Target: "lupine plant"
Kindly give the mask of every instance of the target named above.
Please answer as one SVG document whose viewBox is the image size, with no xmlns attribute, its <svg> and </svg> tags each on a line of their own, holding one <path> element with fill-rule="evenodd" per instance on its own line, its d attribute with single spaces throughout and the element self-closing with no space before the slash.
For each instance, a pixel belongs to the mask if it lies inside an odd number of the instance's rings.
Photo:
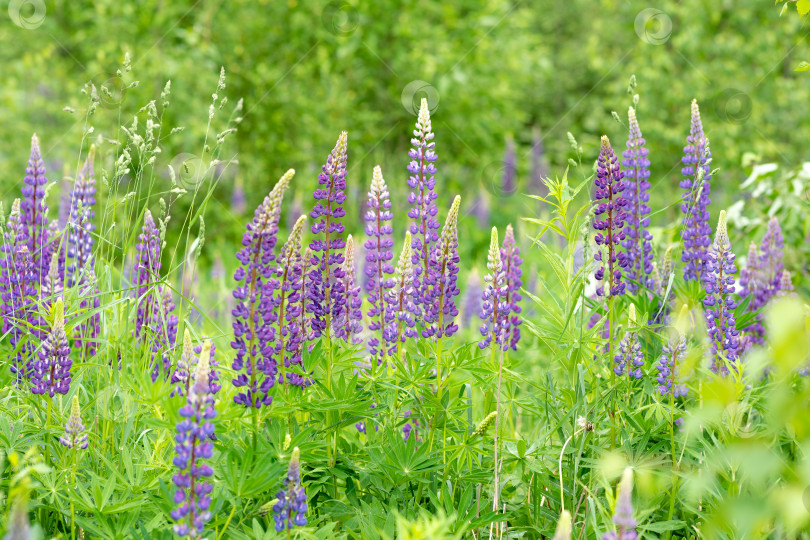
<svg viewBox="0 0 810 540">
<path fill-rule="evenodd" d="M 681 234 L 683 243 L 682 259 L 684 281 L 702 281 L 707 255 L 711 242 L 711 233 L 709 208 L 711 188 L 711 176 L 710 171 L 711 155 L 708 139 L 705 137 L 697 101 L 693 100 L 691 107 L 691 128 L 684 151 L 682 174 L 683 178 L 679 185 L 684 190 L 681 207 L 683 213 Z"/>
<path fill-rule="evenodd" d="M 625 240 L 621 243 L 626 250 L 628 260 L 627 277 L 629 281 L 627 287 L 633 293 L 638 291 L 639 285 L 648 289 L 652 285 L 651 278 L 653 253 L 651 244 L 652 236 L 648 229 L 650 224 L 649 190 L 650 162 L 648 158 L 649 152 L 639 126 L 635 110 L 631 107 L 628 112 L 629 128 L 629 138 L 627 142 L 627 148 L 623 153 L 622 165 L 625 169 L 624 180 L 625 187 L 622 194 L 629 202 L 626 212 Z"/>
</svg>

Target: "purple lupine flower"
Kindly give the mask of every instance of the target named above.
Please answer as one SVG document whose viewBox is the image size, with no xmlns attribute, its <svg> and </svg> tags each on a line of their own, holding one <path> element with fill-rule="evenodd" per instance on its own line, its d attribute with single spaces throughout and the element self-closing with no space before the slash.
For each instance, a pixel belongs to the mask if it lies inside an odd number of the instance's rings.
<svg viewBox="0 0 810 540">
<path fill-rule="evenodd" d="M 685 190 L 682 199 L 681 209 L 684 214 L 681 233 L 683 241 L 682 261 L 684 265 L 684 281 L 701 280 L 704 272 L 707 256 L 711 243 L 711 228 L 709 222 L 710 214 L 708 208 L 710 201 L 710 170 L 711 154 L 708 141 L 704 134 L 697 101 L 693 100 L 691 106 L 691 128 L 684 151 L 682 174 L 684 178 L 680 181 L 680 187 Z"/>
<path fill-rule="evenodd" d="M 291 169 L 283 175 L 263 202 L 255 211 L 254 218 L 248 225 L 242 240 L 242 249 L 236 254 L 240 264 L 233 277 L 238 284 L 233 293 L 236 305 L 233 311 L 234 340 L 230 345 L 237 352 L 231 368 L 238 373 L 232 382 L 240 391 L 234 398 L 235 403 L 248 407 L 259 407 L 272 403 L 272 397 L 269 392 L 275 381 L 277 369 L 276 361 L 271 353 L 275 337 L 276 316 L 273 303 L 274 289 L 269 285 L 274 277 L 276 256 L 274 250 L 277 240 L 278 224 L 280 217 L 282 199 L 295 171 Z"/>
<path fill-rule="evenodd" d="M 319 187 L 313 194 L 316 203 L 311 215 L 313 222 L 310 230 L 317 237 L 309 244 L 314 256 L 313 262 L 311 295 L 312 329 L 316 338 L 326 333 L 328 338 L 332 322 L 341 316 L 340 306 L 337 302 L 342 296 L 344 253 L 345 243 L 340 235 L 345 231 L 341 219 L 346 214 L 342 206 L 346 199 L 347 132 L 342 131 L 318 178 Z"/>
<path fill-rule="evenodd" d="M 664 346 L 662 353 L 657 365 L 658 375 L 656 379 L 659 385 L 658 389 L 661 396 L 672 393 L 674 397 L 681 397 L 686 395 L 688 391 L 686 385 L 677 383 L 678 377 L 678 372 L 681 361 L 685 358 L 687 347 L 685 337 L 682 335 L 677 338 L 670 340 L 668 344 Z"/>
<path fill-rule="evenodd" d="M 367 204 L 368 209 L 364 217 L 366 224 L 365 231 L 368 238 L 365 243 L 367 264 L 365 272 L 368 279 L 366 287 L 369 303 L 368 315 L 369 321 L 368 329 L 372 332 L 368 342 L 371 357 L 381 362 L 390 347 L 383 337 L 386 320 L 386 300 L 389 290 L 394 287 L 394 268 L 392 264 L 393 254 L 393 230 L 390 222 L 393 218 L 388 189 L 379 166 L 373 168 L 372 181 Z"/>
<path fill-rule="evenodd" d="M 739 335 L 736 326 L 734 311 L 736 303 L 733 297 L 735 280 L 733 276 L 736 272 L 735 259 L 728 237 L 725 211 L 721 211 L 714 242 L 706 257 L 705 270 L 703 274 L 703 284 L 706 295 L 703 301 L 707 323 L 707 330 L 712 343 L 713 362 L 711 367 L 714 372 L 727 372 L 723 359 L 733 362 L 738 358 Z"/>
<path fill-rule="evenodd" d="M 407 169 L 410 174 L 407 185 L 412 189 L 407 202 L 412 206 L 407 215 L 412 221 L 410 228 L 412 247 L 413 273 L 415 300 L 418 318 L 422 316 L 423 304 L 430 303 L 430 299 L 426 298 L 427 293 L 425 281 L 429 271 L 432 244 L 438 241 L 440 224 L 436 217 L 438 213 L 435 175 L 437 171 L 435 165 L 437 157 L 434 151 L 435 146 L 427 98 L 422 98 L 409 153 L 410 162 Z"/>
<path fill-rule="evenodd" d="M 517 160 L 514 141 L 510 136 L 506 142 L 503 161 L 503 172 L 501 188 L 501 193 L 507 195 L 514 194 L 517 188 L 516 182 L 517 180 Z"/>
<path fill-rule="evenodd" d="M 205 479 L 212 477 L 213 471 L 209 465 L 203 461 L 211 459 L 213 452 L 214 428 L 212 421 L 216 416 L 213 397 L 210 393 L 209 380 L 210 362 L 205 353 L 210 349 L 204 345 L 194 376 L 194 384 L 190 386 L 185 404 L 178 412 L 183 419 L 177 426 L 174 464 L 179 470 L 173 477 L 173 481 L 177 488 L 173 500 L 178 506 L 171 512 L 171 517 L 176 523 L 173 528 L 175 534 L 182 537 L 201 538 L 207 521 L 211 518 L 209 495 L 214 487 Z"/>
<path fill-rule="evenodd" d="M 531 187 L 530 192 L 532 195 L 545 196 L 548 190 L 543 179 L 549 176 L 548 165 L 546 161 L 542 136 L 541 131 L 539 127 L 534 127 L 532 134 L 531 163 L 532 167 L 531 176 Z"/>
<path fill-rule="evenodd" d="M 451 336 L 459 329 L 454 319 L 459 313 L 454 299 L 460 292 L 457 283 L 459 257 L 458 250 L 458 216 L 461 200 L 460 196 L 456 196 L 449 211 L 439 239 L 433 246 L 428 271 L 423 280 L 423 291 L 427 292 L 423 298 L 422 311 L 425 327 L 421 334 L 426 338 L 431 337 L 441 338 L 445 336 Z"/>
<path fill-rule="evenodd" d="M 161 265 L 160 256 L 162 241 L 159 230 L 152 216 L 151 212 L 147 209 L 144 216 L 144 223 L 136 245 L 136 258 L 135 273 L 136 277 L 135 292 L 138 303 L 135 336 L 142 340 L 147 332 L 148 326 L 156 318 L 154 313 L 158 308 L 158 303 L 151 289 L 151 285 L 160 279 L 160 269 Z"/>
<path fill-rule="evenodd" d="M 70 371 L 72 364 L 69 357 L 70 349 L 65 332 L 64 311 L 64 305 L 60 296 L 55 303 L 53 313 L 54 321 L 50 332 L 43 342 L 39 352 L 39 358 L 33 364 L 33 368 L 31 372 L 32 393 L 39 395 L 47 394 L 52 398 L 56 393 L 65 395 L 69 390 L 71 379 Z"/>
<path fill-rule="evenodd" d="M 415 320 L 417 307 L 414 300 L 415 296 L 411 233 L 407 231 L 405 237 L 405 242 L 395 270 L 395 279 L 394 286 L 388 292 L 388 299 L 386 303 L 386 325 L 383 332 L 384 340 L 394 346 L 388 351 L 391 356 L 397 351 L 401 351 L 400 344 L 405 342 L 409 338 L 416 338 Z"/>
<path fill-rule="evenodd" d="M 491 240 L 488 255 L 487 267 L 489 272 L 485 278 L 485 287 L 482 297 L 482 309 L 480 315 L 483 322 L 480 328 L 482 338 L 479 344 L 479 349 L 484 349 L 491 344 L 497 344 L 505 351 L 508 347 L 507 337 L 508 327 L 508 305 L 505 300 L 507 286 L 498 237 L 497 227 L 492 227 Z"/>
<path fill-rule="evenodd" d="M 153 359 L 154 365 L 152 373 L 152 381 L 156 381 L 160 372 L 164 372 L 164 378 L 169 379 L 171 372 L 171 351 L 176 343 L 177 331 L 179 320 L 174 311 L 176 307 L 171 289 L 167 287 L 160 287 L 159 291 L 160 297 L 160 302 L 153 314 L 154 318 L 149 326 L 154 334 L 152 344 Z M 158 362 L 158 357 L 162 362 Z"/>
<path fill-rule="evenodd" d="M 306 215 L 301 215 L 293 227 L 288 239 L 281 251 L 281 255 L 277 272 L 279 285 L 277 293 L 278 317 L 278 325 L 277 342 L 275 348 L 276 354 L 280 354 L 280 363 L 283 367 L 278 379 L 280 383 L 288 382 L 302 387 L 303 381 L 301 376 L 287 371 L 293 364 L 301 366 L 302 343 L 306 340 L 306 333 L 302 331 L 300 319 L 305 313 L 305 298 L 303 288 L 305 277 L 302 265 L 301 244 Z"/>
<path fill-rule="evenodd" d="M 299 251 L 293 258 L 293 277 L 294 281 L 293 290 L 288 302 L 289 307 L 287 314 L 290 337 L 287 342 L 287 350 L 289 354 L 285 359 L 285 368 L 288 357 L 290 365 L 295 365 L 303 371 L 303 356 L 304 348 L 313 337 L 311 326 L 312 321 L 308 307 L 310 300 L 309 291 L 311 287 L 311 277 L 310 272 L 313 256 L 310 248 L 305 248 L 303 255 Z M 293 372 L 287 372 L 289 383 L 297 386 L 304 387 L 311 384 L 311 380 Z"/>
<path fill-rule="evenodd" d="M 340 288 L 341 295 L 335 298 L 335 303 L 339 316 L 334 323 L 336 337 L 355 344 L 359 344 L 361 340 L 357 337 L 362 330 L 362 299 L 360 295 L 360 286 L 355 282 L 354 247 L 353 239 L 350 234 L 346 241 L 344 256 L 342 284 Z"/>
<path fill-rule="evenodd" d="M 627 277 L 631 280 L 627 285 L 631 293 L 636 293 L 640 285 L 649 289 L 652 285 L 650 277 L 653 257 L 651 241 L 652 236 L 648 229 L 650 222 L 649 215 L 650 211 L 649 202 L 650 176 L 648 155 L 650 151 L 645 146 L 646 142 L 641 133 L 634 108 L 630 107 L 628 112 L 629 126 L 629 137 L 622 164 L 625 170 L 623 182 L 626 186 L 622 194 L 628 201 L 626 225 L 624 231 L 626 237 L 622 244 L 626 251 L 629 262 L 627 269 Z"/>
<path fill-rule="evenodd" d="M 307 509 L 307 497 L 305 489 L 301 484 L 300 463 L 300 453 L 299 448 L 295 446 L 291 456 L 287 473 L 283 482 L 283 487 L 276 495 L 278 501 L 273 507 L 275 526 L 277 533 L 286 529 L 291 530 L 295 527 L 304 527 L 307 523 L 306 515 Z"/>
<path fill-rule="evenodd" d="M 71 412 L 68 420 L 65 426 L 65 435 L 59 438 L 60 443 L 71 449 L 86 449 L 88 446 L 88 435 L 85 431 L 85 427 L 82 422 L 81 413 L 78 396 L 74 395 L 72 399 Z"/>
<path fill-rule="evenodd" d="M 644 364 L 643 354 L 641 350 L 641 345 L 638 339 L 638 334 L 636 330 L 637 324 L 635 305 L 631 303 L 629 317 L 629 327 L 619 344 L 619 350 L 614 357 L 614 373 L 618 376 L 626 375 L 630 378 L 640 379 L 643 374 L 641 368 Z"/>
<path fill-rule="evenodd" d="M 505 279 L 505 302 L 508 308 L 508 327 L 506 339 L 504 345 L 508 345 L 513 350 L 517 350 L 517 345 L 521 336 L 519 325 L 523 324 L 520 315 L 522 309 L 520 305 L 522 298 L 520 291 L 522 284 L 522 275 L 520 250 L 516 243 L 512 226 L 508 224 L 506 230 L 501 248 L 501 257 Z"/>
<path fill-rule="evenodd" d="M 470 327 L 473 317 L 478 315 L 481 310 L 481 306 L 483 291 L 479 274 L 477 270 L 473 269 L 469 274 L 466 286 L 462 314 L 462 326 L 466 328 Z"/>
<path fill-rule="evenodd" d="M 767 288 L 763 280 L 759 252 L 755 242 L 751 242 L 745 264 L 740 272 L 741 298 L 751 297 L 748 307 L 748 312 L 754 312 L 762 308 L 767 302 Z M 762 314 L 757 312 L 754 320 L 745 331 L 740 343 L 740 353 L 748 352 L 756 344 L 765 344 L 765 329 Z"/>
<path fill-rule="evenodd" d="M 209 340 L 204 340 L 201 345 L 194 346 L 188 328 L 184 333 L 182 352 L 170 380 L 172 384 L 177 384 L 171 395 L 187 396 L 195 381 L 197 367 L 199 363 L 200 355 L 204 355 L 208 358 L 209 366 L 208 382 L 210 395 L 215 396 L 221 387 L 219 383 L 219 372 L 214 369 L 219 366 L 215 358 L 215 345 Z"/>
<path fill-rule="evenodd" d="M 780 284 L 781 274 L 784 267 L 783 260 L 784 241 L 780 225 L 776 216 L 772 216 L 769 221 L 767 229 L 762 241 L 759 267 L 762 274 L 762 281 L 764 289 L 764 304 L 779 292 L 780 288 Z"/>
<path fill-rule="evenodd" d="M 38 282 L 47 273 L 50 260 L 42 261 L 42 253 L 48 242 L 48 207 L 45 200 L 45 186 L 47 182 L 45 167 L 41 154 L 37 136 L 33 135 L 31 143 L 31 151 L 26 170 L 22 192 L 23 198 L 21 207 L 22 213 L 22 220 L 26 243 Z"/>
<path fill-rule="evenodd" d="M 16 375 L 17 383 L 28 377 L 32 364 L 33 347 L 24 340 L 28 334 L 28 325 L 34 326 L 37 321 L 34 306 L 34 298 L 37 292 L 36 288 L 37 280 L 26 241 L 25 231 L 22 221 L 20 200 L 16 199 L 12 205 L 0 248 L 0 309 L 2 313 L 2 333 L 8 335 L 12 350 L 18 350 L 11 361 L 11 371 Z"/>
<path fill-rule="evenodd" d="M 787 296 L 796 297 L 797 295 L 794 291 L 790 272 L 783 270 L 780 276 L 780 280 L 779 291 L 777 292 L 777 296 Z"/>
<path fill-rule="evenodd" d="M 74 186 L 71 199 L 69 217 L 69 232 L 67 242 L 66 264 L 67 280 L 67 286 L 73 286 L 80 282 L 84 273 L 93 273 L 93 233 L 96 228 L 93 224 L 96 188 L 96 182 L 94 174 L 94 163 L 95 147 L 91 146 L 88 157 L 79 173 Z"/>
<path fill-rule="evenodd" d="M 403 413 L 403 416 L 407 418 L 406 422 L 403 426 L 402 431 L 404 440 L 407 442 L 411 434 L 413 434 L 416 440 L 419 441 L 419 430 L 418 432 L 420 426 L 419 421 L 415 416 L 412 416 L 412 410 L 408 410 Z"/>
<path fill-rule="evenodd" d="M 603 535 L 603 540 L 636 540 L 638 536 L 636 530 L 637 523 L 633 515 L 634 511 L 632 503 L 632 487 L 633 479 L 632 470 L 628 466 L 625 470 L 617 490 L 613 519 L 617 531 L 607 533 Z"/>
<path fill-rule="evenodd" d="M 624 226 L 626 217 L 625 209 L 628 203 L 627 199 L 620 195 L 625 188 L 622 172 L 615 154 L 607 137 L 602 135 L 595 185 L 594 201 L 599 201 L 594 212 L 593 228 L 597 231 L 594 238 L 597 246 L 602 246 L 595 255 L 595 260 L 601 264 L 595 274 L 595 278 L 602 283 L 596 288 L 597 295 L 620 295 L 624 293 L 625 285 L 622 281 L 622 268 L 626 268 L 629 263 L 625 253 L 618 250 L 620 244 L 625 238 Z M 607 257 L 607 261 L 604 260 L 603 251 Z"/>
<path fill-rule="evenodd" d="M 237 177 L 231 195 L 231 210 L 238 215 L 244 215 L 247 210 L 247 200 L 241 177 Z"/>
</svg>

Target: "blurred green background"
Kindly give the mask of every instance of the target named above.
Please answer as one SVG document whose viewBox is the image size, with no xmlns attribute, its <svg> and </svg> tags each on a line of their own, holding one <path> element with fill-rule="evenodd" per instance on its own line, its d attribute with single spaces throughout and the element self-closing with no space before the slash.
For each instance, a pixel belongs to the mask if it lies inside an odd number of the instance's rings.
<svg viewBox="0 0 810 540">
<path fill-rule="evenodd" d="M 493 223 L 500 225 L 536 210 L 521 194 L 536 191 L 530 157 L 533 137 L 542 132 L 547 170 L 560 175 L 573 153 L 566 137 L 568 130 L 577 137 L 587 167 L 597 155 L 599 136 L 606 132 L 620 151 L 626 139 L 625 128 L 611 116 L 614 110 L 626 124 L 628 79 L 634 74 L 638 83 L 640 124 L 651 150 L 654 211 L 672 203 L 679 178 L 681 150 L 689 127 L 689 102 L 698 98 L 718 173 L 713 186 L 716 202 L 731 203 L 745 174 L 740 161 L 747 150 L 788 167 L 800 162 L 810 126 L 808 75 L 793 69 L 810 55 L 806 41 L 808 26 L 793 13 L 782 17 L 773 2 L 759 0 L 677 1 L 574 0 L 564 1 L 449 0 L 440 2 L 281 0 L 221 1 L 17 0 L 3 3 L 0 45 L 3 73 L 0 89 L 0 193 L 7 204 L 20 185 L 31 133 L 39 133 L 52 180 L 74 171 L 79 158 L 88 97 L 82 91 L 88 81 L 114 89 L 89 123 L 95 127 L 94 134 L 116 139 L 118 128 L 151 99 L 157 99 L 166 80 L 172 80 L 172 103 L 164 119 L 164 133 L 179 125 L 187 129 L 163 141 L 163 171 L 176 154 L 199 154 L 220 65 L 226 67 L 229 103 L 244 97 L 244 119 L 223 155 L 239 162 L 226 168 L 215 195 L 226 211 L 237 179 L 245 185 L 249 212 L 286 168 L 298 169 L 294 196 L 307 205 L 317 172 L 341 129 L 350 131 L 348 216 L 357 216 L 374 164 L 381 164 L 399 210 L 405 210 L 407 150 L 416 107 L 423 96 L 430 100 L 438 152 L 440 207 L 446 208 L 457 191 L 464 194 L 468 212 L 477 193 L 493 208 Z M 504 147 L 509 139 L 516 142 L 518 184 L 514 191 L 502 189 Z M 132 70 L 120 79 L 115 75 L 127 51 L 132 57 Z M 101 143 L 101 167 L 111 168 L 113 155 Z M 223 211 L 238 227 L 244 220 Z"/>
</svg>

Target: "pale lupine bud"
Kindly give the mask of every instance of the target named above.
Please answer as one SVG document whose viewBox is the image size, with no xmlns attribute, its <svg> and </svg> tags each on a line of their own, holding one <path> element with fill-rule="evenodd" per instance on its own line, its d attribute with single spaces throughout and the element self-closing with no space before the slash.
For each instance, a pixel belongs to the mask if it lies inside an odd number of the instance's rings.
<svg viewBox="0 0 810 540">
<path fill-rule="evenodd" d="M 65 426 L 65 435 L 59 438 L 60 443 L 69 448 L 74 449 L 86 449 L 88 446 L 88 435 L 84 433 L 85 429 L 81 419 L 81 411 L 79 403 L 78 396 L 74 395 L 72 399 L 72 403 L 70 415 L 68 421 Z"/>
<path fill-rule="evenodd" d="M 565 510 L 561 512 L 561 513 L 555 534 L 552 540 L 571 540 L 572 536 L 572 523 L 571 514 Z"/>
<path fill-rule="evenodd" d="M 794 290 L 791 278 L 790 272 L 784 270 L 781 272 L 779 290 L 776 296 L 797 296 Z"/>
<path fill-rule="evenodd" d="M 495 420 L 497 416 L 497 411 L 493 411 L 482 420 L 477 426 L 473 433 L 474 436 L 483 436 Z"/>
</svg>

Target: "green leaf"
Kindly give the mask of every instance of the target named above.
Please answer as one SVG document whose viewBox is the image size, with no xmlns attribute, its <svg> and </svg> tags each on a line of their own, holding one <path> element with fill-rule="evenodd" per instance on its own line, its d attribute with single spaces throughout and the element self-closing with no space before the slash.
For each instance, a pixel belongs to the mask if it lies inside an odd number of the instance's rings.
<svg viewBox="0 0 810 540">
<path fill-rule="evenodd" d="M 810 63 L 806 61 L 803 61 L 798 64 L 796 68 L 794 68 L 794 71 L 798 72 L 802 72 L 810 70 Z"/>
<path fill-rule="evenodd" d="M 798 13 L 802 16 L 804 16 L 810 13 L 810 0 L 797 0 L 796 5 Z"/>
</svg>

